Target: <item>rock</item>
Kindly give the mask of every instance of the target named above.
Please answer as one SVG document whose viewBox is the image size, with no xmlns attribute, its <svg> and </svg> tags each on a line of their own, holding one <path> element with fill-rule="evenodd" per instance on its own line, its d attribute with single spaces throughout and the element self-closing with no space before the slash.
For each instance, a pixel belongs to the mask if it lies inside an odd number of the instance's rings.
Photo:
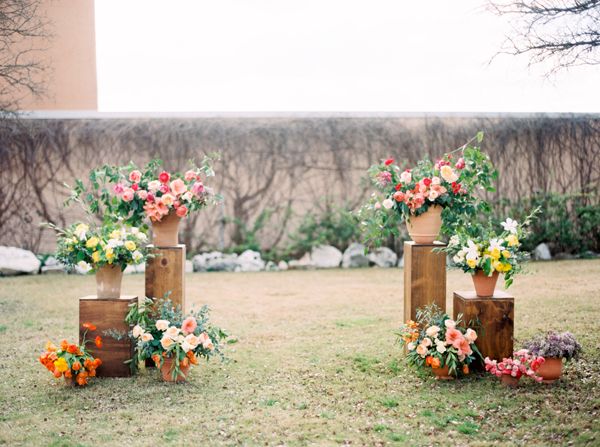
<svg viewBox="0 0 600 447">
<path fill-rule="evenodd" d="M 289 269 L 288 264 L 287 262 L 282 260 L 282 261 L 279 262 L 278 265 L 277 264 L 279 270 L 284 271 Z"/>
<path fill-rule="evenodd" d="M 194 271 L 193 262 L 190 260 L 186 260 L 185 263 L 185 272 L 187 273 L 191 273 Z"/>
<path fill-rule="evenodd" d="M 533 258 L 537 260 L 551 260 L 552 256 L 549 248 L 547 244 L 545 243 L 540 243 L 535 249 L 533 254 Z"/>
<path fill-rule="evenodd" d="M 277 264 L 276 264 L 272 261 L 268 261 L 265 267 L 265 270 L 268 271 L 279 271 L 279 268 Z"/>
<path fill-rule="evenodd" d="M 67 273 L 67 267 L 59 261 L 53 256 L 49 256 L 45 261 L 43 266 L 41 268 L 41 273 L 44 274 Z"/>
<path fill-rule="evenodd" d="M 313 248 L 310 256 L 312 265 L 317 268 L 335 268 L 339 267 L 343 256 L 342 252 L 333 246 L 327 245 L 320 245 Z"/>
<path fill-rule="evenodd" d="M 231 272 L 235 271 L 238 266 L 236 254 L 224 254 L 217 251 L 204 253 L 194 256 L 192 260 L 193 267 L 193 271 L 197 272 L 214 271 L 227 271 Z"/>
<path fill-rule="evenodd" d="M 131 274 L 144 273 L 145 271 L 145 267 L 146 267 L 145 263 L 140 263 L 142 264 L 134 265 L 128 265 L 123 272 L 125 274 Z"/>
<path fill-rule="evenodd" d="M 343 254 L 342 265 L 344 268 L 348 268 L 369 267 L 369 258 L 365 254 L 365 246 L 361 244 L 357 243 L 352 243 L 345 251 Z"/>
<path fill-rule="evenodd" d="M 265 261 L 261 257 L 261 253 L 251 250 L 246 250 L 238 256 L 237 261 L 238 266 L 235 271 L 250 272 L 261 271 L 265 269 Z"/>
<path fill-rule="evenodd" d="M 311 258 L 310 253 L 305 253 L 303 257 L 301 259 L 297 260 L 291 260 L 288 264 L 289 269 L 308 269 L 313 267 Z"/>
<path fill-rule="evenodd" d="M 402 255 L 398 262 L 398 268 L 404 268 L 404 255 Z"/>
<path fill-rule="evenodd" d="M 387 247 L 380 247 L 373 252 L 368 255 L 369 261 L 379 267 L 387 268 L 396 266 L 398 258 L 395 252 Z"/>
<path fill-rule="evenodd" d="M 41 261 L 30 251 L 15 247 L 0 246 L 0 274 L 5 275 L 32 274 L 36 274 L 40 271 Z"/>
</svg>

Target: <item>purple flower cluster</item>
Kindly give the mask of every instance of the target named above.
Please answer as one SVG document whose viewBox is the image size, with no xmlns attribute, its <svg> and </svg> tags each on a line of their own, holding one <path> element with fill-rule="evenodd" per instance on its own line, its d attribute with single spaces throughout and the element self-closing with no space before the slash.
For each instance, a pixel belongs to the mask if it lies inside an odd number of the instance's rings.
<svg viewBox="0 0 600 447">
<path fill-rule="evenodd" d="M 546 335 L 542 335 L 535 337 L 524 343 L 524 348 L 530 351 L 532 354 L 546 358 L 563 358 L 568 361 L 572 359 L 577 359 L 582 352 L 582 348 L 572 333 L 568 332 L 559 333 L 554 331 L 550 331 Z"/>
</svg>

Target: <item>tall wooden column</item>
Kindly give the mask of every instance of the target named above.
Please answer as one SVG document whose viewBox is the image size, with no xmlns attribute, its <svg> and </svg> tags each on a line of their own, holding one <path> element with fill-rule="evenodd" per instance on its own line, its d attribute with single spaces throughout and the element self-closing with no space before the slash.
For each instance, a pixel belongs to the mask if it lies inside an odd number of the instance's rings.
<svg viewBox="0 0 600 447">
<path fill-rule="evenodd" d="M 446 245 L 437 241 L 432 244 L 417 244 L 413 241 L 406 241 L 404 245 L 404 320 L 416 320 L 416 310 L 434 302 L 442 311 L 446 311 L 446 254 L 442 252 L 433 252 L 433 248 L 442 248 Z"/>
<path fill-rule="evenodd" d="M 185 313 L 185 286 L 184 282 L 185 268 L 186 248 L 184 244 L 168 247 L 159 247 L 149 246 L 149 250 L 154 256 L 147 260 L 145 275 L 145 293 L 147 297 L 159 299 L 164 297 L 167 293 L 174 306 L 180 305 L 182 309 Z"/>
<path fill-rule="evenodd" d="M 96 326 L 96 331 L 88 332 L 86 336 L 87 340 L 92 342 L 87 345 L 92 356 L 101 358 L 102 363 L 97 370 L 97 376 L 102 377 L 129 377 L 131 373 L 129 365 L 124 362 L 132 358 L 134 345 L 129 337 L 130 327 L 125 321 L 130 305 L 137 302 L 137 296 L 122 296 L 118 298 L 99 298 L 95 295 L 79 298 L 79 338 L 81 344 L 85 330 L 81 324 L 88 322 Z M 94 342 L 95 336 L 100 336 L 104 342 L 102 348 L 96 348 Z"/>
</svg>

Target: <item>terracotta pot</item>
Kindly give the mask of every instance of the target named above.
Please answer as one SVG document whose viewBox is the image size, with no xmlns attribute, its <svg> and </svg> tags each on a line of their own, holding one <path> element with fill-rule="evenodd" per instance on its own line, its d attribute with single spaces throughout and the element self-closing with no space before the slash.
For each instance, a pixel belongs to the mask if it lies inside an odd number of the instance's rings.
<svg viewBox="0 0 600 447">
<path fill-rule="evenodd" d="M 152 221 L 152 232 L 153 244 L 157 247 L 170 247 L 178 245 L 178 236 L 179 226 L 181 219 L 173 210 L 159 221 Z"/>
<path fill-rule="evenodd" d="M 430 208 L 424 213 L 418 216 L 411 216 L 409 220 L 406 223 L 408 232 L 413 241 L 419 244 L 432 244 L 439 234 L 442 224 L 442 207 L 438 205 L 428 207 Z"/>
<path fill-rule="evenodd" d="M 476 293 L 478 297 L 493 297 L 495 288 L 499 276 L 499 274 L 496 270 L 491 276 L 487 276 L 482 270 L 478 270 L 472 277 Z"/>
<path fill-rule="evenodd" d="M 160 369 L 163 380 L 169 382 L 184 382 L 188 374 L 190 367 L 189 363 L 186 367 L 180 366 L 181 373 L 174 380 L 172 374 L 173 362 L 173 358 L 164 358 Z"/>
<path fill-rule="evenodd" d="M 563 363 L 561 358 L 548 357 L 550 358 L 545 358 L 545 360 L 542 364 L 537 371 L 537 375 L 543 378 L 543 383 L 553 383 L 561 377 L 562 373 Z"/>
<path fill-rule="evenodd" d="M 432 368 L 433 373 L 435 376 L 435 380 L 453 380 L 456 378 L 450 375 L 449 374 L 449 366 L 445 366 L 441 368 Z"/>
<path fill-rule="evenodd" d="M 121 283 L 123 274 L 120 266 L 107 264 L 97 268 L 96 271 L 97 297 L 100 298 L 120 298 L 121 294 Z"/>
<path fill-rule="evenodd" d="M 513 377 L 510 375 L 503 374 L 501 378 L 501 383 L 506 386 L 514 388 L 518 386 L 519 384 L 520 376 L 519 378 Z"/>
</svg>

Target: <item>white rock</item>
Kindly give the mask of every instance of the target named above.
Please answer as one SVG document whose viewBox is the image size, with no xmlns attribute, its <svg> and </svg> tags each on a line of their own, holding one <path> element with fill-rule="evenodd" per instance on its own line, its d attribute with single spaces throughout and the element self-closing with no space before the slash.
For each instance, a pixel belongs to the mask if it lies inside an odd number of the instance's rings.
<svg viewBox="0 0 600 447">
<path fill-rule="evenodd" d="M 320 245 L 312 249 L 310 257 L 312 262 L 312 265 L 317 268 L 335 268 L 339 267 L 343 256 L 342 252 L 335 247 L 328 245 Z"/>
<path fill-rule="evenodd" d="M 0 274 L 5 275 L 32 274 L 36 274 L 39 272 L 41 264 L 40 260 L 30 251 L 15 247 L 0 246 Z"/>
<path fill-rule="evenodd" d="M 41 268 L 41 273 L 45 274 L 64 273 L 68 272 L 66 266 L 59 261 L 53 256 L 49 256 L 45 261 L 43 266 Z"/>
<path fill-rule="evenodd" d="M 288 265 L 289 269 L 308 269 L 313 267 L 312 261 L 311 258 L 310 253 L 306 252 L 299 260 L 293 260 L 289 261 Z"/>
<path fill-rule="evenodd" d="M 402 255 L 398 262 L 398 268 L 404 268 L 404 255 Z"/>
<path fill-rule="evenodd" d="M 288 270 L 288 263 L 285 261 L 283 260 L 279 262 L 277 266 L 278 266 L 279 270 L 283 271 Z"/>
<path fill-rule="evenodd" d="M 345 251 L 343 255 L 342 266 L 346 268 L 369 267 L 369 258 L 365 254 L 365 246 L 361 244 L 357 243 L 352 243 Z"/>
<path fill-rule="evenodd" d="M 224 254 L 218 251 L 214 251 L 212 252 L 204 253 L 194 256 L 192 260 L 193 270 L 197 272 L 214 271 L 227 271 L 234 272 L 238 266 L 236 254 Z"/>
<path fill-rule="evenodd" d="M 190 260 L 186 260 L 185 263 L 185 272 L 187 273 L 191 273 L 194 271 L 193 262 Z"/>
<path fill-rule="evenodd" d="M 140 263 L 142 264 L 132 265 L 128 265 L 123 272 L 125 274 L 131 274 L 144 273 L 145 271 L 145 263 Z"/>
<path fill-rule="evenodd" d="M 261 271 L 265 269 L 265 261 L 261 257 L 261 253 L 251 250 L 246 250 L 238 256 L 237 261 L 238 266 L 235 271 L 249 272 L 254 271 Z"/>
<path fill-rule="evenodd" d="M 279 268 L 277 264 L 276 264 L 272 261 L 268 261 L 265 267 L 265 270 L 268 271 L 279 271 Z"/>
<path fill-rule="evenodd" d="M 398 259 L 397 255 L 394 251 L 387 247 L 379 247 L 373 252 L 368 255 L 369 261 L 379 267 L 387 268 L 396 266 Z"/>
<path fill-rule="evenodd" d="M 535 260 L 551 260 L 552 256 L 549 248 L 547 244 L 545 243 L 541 243 L 535 248 L 533 256 Z"/>
</svg>

